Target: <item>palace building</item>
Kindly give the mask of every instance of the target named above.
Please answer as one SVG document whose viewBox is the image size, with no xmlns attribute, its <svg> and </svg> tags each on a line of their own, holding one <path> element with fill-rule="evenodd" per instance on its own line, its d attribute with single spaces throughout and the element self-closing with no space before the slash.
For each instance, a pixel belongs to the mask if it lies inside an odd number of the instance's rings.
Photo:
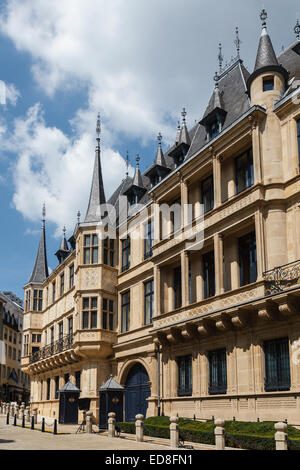
<svg viewBox="0 0 300 470">
<path fill-rule="evenodd" d="M 149 416 L 177 414 L 182 417 L 209 419 L 213 416 L 241 420 L 285 420 L 300 425 L 300 25 L 295 26 L 296 41 L 276 56 L 266 25 L 267 13 L 262 10 L 262 29 L 254 70 L 247 71 L 240 56 L 240 42 L 237 31 L 237 57 L 224 67 L 221 49 L 214 89 L 200 121 L 188 130 L 185 110 L 173 145 L 164 152 L 159 138 L 157 154 L 152 166 L 142 174 L 138 158 L 134 178 L 126 176 L 110 199 L 106 202 L 102 177 L 100 151 L 100 121 L 98 121 L 95 163 L 88 209 L 83 223 L 79 218 L 71 238 L 67 240 L 64 233 L 57 255 L 58 265 L 50 275 L 47 264 L 45 219 L 33 273 L 25 287 L 24 336 L 22 369 L 31 376 L 31 406 L 45 416 L 58 417 L 58 390 L 69 380 L 80 389 L 80 397 L 91 398 L 91 409 L 98 420 L 99 413 L 99 388 L 112 376 L 124 389 L 124 420 L 133 421 L 137 412 Z M 105 224 L 99 207 L 107 202 L 116 208 L 120 206 L 120 196 L 127 197 L 130 231 L 124 235 L 124 221 L 117 220 L 117 237 L 104 238 L 99 235 Z M 200 220 L 204 226 L 203 242 L 196 246 L 187 245 L 183 233 L 197 234 Z M 174 217 L 175 210 L 166 214 L 159 211 L 162 204 L 181 207 L 180 217 Z M 184 207 L 191 204 L 192 210 L 187 218 Z M 145 236 L 131 236 L 135 230 Z"/>
</svg>

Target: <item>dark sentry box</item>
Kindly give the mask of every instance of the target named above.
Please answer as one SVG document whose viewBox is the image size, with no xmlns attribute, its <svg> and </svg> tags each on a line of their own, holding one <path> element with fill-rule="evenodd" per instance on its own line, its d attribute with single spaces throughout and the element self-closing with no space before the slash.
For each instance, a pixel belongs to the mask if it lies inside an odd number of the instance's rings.
<svg viewBox="0 0 300 470">
<path fill-rule="evenodd" d="M 59 424 L 78 424 L 78 417 L 79 399 L 80 391 L 74 384 L 69 381 L 59 391 Z"/>
<path fill-rule="evenodd" d="M 124 422 L 124 394 L 125 390 L 124 387 L 114 380 L 112 374 L 107 382 L 98 389 L 99 395 L 99 429 L 108 429 L 108 414 L 113 411 L 116 415 L 116 422 Z"/>
</svg>

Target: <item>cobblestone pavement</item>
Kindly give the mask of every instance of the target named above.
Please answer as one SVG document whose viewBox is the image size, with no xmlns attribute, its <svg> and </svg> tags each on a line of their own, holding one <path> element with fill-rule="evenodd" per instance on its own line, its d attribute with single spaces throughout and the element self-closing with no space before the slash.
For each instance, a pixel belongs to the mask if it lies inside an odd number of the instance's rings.
<svg viewBox="0 0 300 470">
<path fill-rule="evenodd" d="M 122 438 L 110 438 L 102 434 L 94 434 L 76 433 L 77 426 L 59 426 L 58 431 L 65 433 L 56 435 L 48 433 L 43 433 L 38 430 L 24 429 L 20 427 L 16 427 L 11 424 L 6 426 L 6 421 L 4 416 L 0 416 L 0 451 L 3 450 L 149 450 L 170 451 L 169 441 L 162 439 L 153 439 L 145 436 L 145 442 L 141 443 L 137 443 L 134 436 L 127 435 Z M 209 450 L 213 450 L 213 446 L 202 446 L 194 444 L 195 449 Z"/>
</svg>

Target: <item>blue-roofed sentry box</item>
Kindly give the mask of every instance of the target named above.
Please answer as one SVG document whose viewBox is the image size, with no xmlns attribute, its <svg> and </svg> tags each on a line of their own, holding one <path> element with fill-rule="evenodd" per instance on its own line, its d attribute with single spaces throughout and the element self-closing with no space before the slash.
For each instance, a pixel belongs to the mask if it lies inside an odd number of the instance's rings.
<svg viewBox="0 0 300 470">
<path fill-rule="evenodd" d="M 105 384 L 104 384 L 97 390 L 99 393 L 99 429 L 107 429 L 108 425 L 108 413 L 113 412 L 116 414 L 116 422 L 124 422 L 124 395 L 125 389 L 111 375 Z"/>
<path fill-rule="evenodd" d="M 80 391 L 72 382 L 68 381 L 59 391 L 59 424 L 78 424 L 78 403 Z"/>
</svg>

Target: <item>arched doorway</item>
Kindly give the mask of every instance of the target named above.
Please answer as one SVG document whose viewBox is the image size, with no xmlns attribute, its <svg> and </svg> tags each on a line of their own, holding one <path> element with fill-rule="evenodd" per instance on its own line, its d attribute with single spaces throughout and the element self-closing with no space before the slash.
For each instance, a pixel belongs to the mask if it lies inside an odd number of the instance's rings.
<svg viewBox="0 0 300 470">
<path fill-rule="evenodd" d="M 131 369 L 128 374 L 125 386 L 125 418 L 127 422 L 135 421 L 135 416 L 138 414 L 142 414 L 146 416 L 148 405 L 147 399 L 151 394 L 150 383 L 148 374 L 145 368 L 139 363 L 136 363 Z"/>
</svg>

